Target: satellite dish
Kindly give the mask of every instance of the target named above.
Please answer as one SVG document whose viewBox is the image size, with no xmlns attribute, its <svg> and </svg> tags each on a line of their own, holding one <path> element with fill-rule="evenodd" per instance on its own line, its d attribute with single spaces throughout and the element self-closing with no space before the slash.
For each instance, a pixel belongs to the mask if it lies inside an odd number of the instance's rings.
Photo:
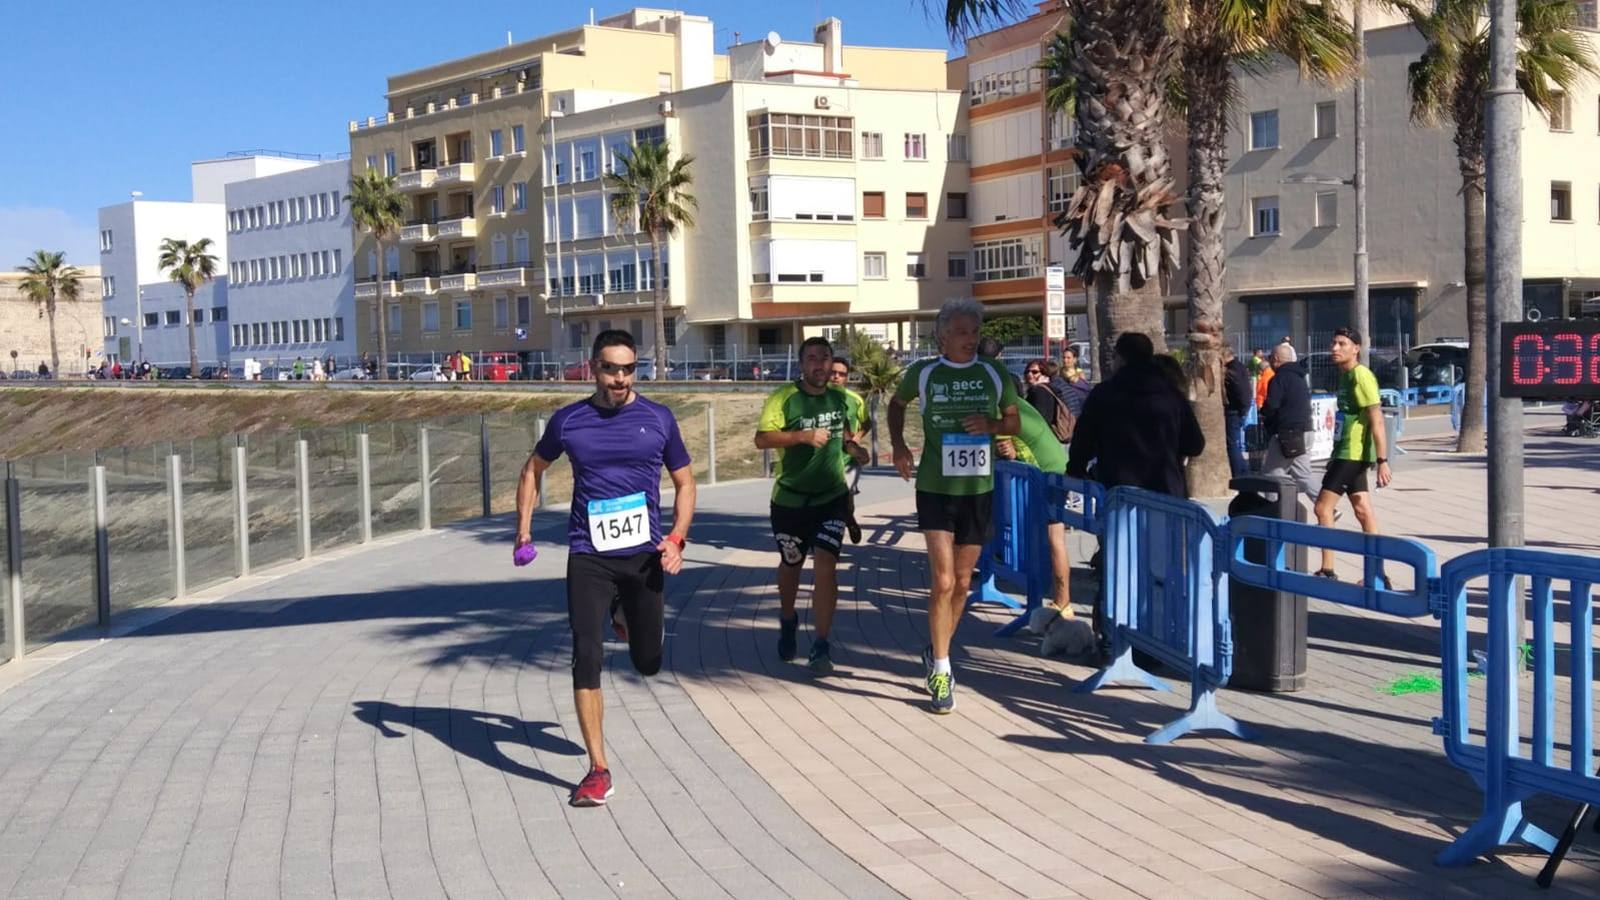
<svg viewBox="0 0 1600 900">
<path fill-rule="evenodd" d="M 781 44 L 781 36 L 775 31 L 769 31 L 764 40 L 765 45 L 768 53 L 775 52 Z"/>
</svg>

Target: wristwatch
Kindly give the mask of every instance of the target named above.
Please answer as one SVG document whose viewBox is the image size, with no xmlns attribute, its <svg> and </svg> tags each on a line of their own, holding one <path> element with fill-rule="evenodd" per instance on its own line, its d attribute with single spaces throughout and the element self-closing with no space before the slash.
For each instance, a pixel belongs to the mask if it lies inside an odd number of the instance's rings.
<svg viewBox="0 0 1600 900">
<path fill-rule="evenodd" d="M 678 535 L 669 533 L 665 537 L 665 541 L 670 542 L 678 546 L 681 551 L 686 545 L 686 539 Z"/>
<path fill-rule="evenodd" d="M 1390 461 L 1386 458 L 1379 458 L 1375 461 L 1377 465 L 1387 465 Z"/>
</svg>

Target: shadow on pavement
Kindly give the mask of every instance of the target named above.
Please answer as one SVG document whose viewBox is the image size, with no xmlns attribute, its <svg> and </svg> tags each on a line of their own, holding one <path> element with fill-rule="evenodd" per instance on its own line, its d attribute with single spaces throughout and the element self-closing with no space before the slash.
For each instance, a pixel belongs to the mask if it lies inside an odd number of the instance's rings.
<svg viewBox="0 0 1600 900">
<path fill-rule="evenodd" d="M 577 743 L 546 731 L 561 727 L 555 722 L 530 722 L 505 714 L 439 707 L 413 707 L 378 701 L 357 701 L 353 715 L 358 720 L 377 729 L 385 738 L 401 738 L 406 734 L 392 727 L 396 724 L 428 733 L 454 751 L 509 774 L 571 790 L 576 785 L 508 757 L 501 749 L 501 744 L 518 744 L 538 753 L 578 756 L 586 752 Z"/>
</svg>

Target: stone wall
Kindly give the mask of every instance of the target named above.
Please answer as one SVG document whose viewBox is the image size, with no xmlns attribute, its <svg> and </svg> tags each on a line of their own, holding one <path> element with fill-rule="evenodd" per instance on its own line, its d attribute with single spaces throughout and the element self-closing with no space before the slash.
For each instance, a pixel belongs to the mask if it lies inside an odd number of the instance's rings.
<svg viewBox="0 0 1600 900">
<path fill-rule="evenodd" d="M 50 360 L 49 319 L 40 315 L 39 305 L 21 295 L 19 288 L 20 275 L 11 270 L 0 274 L 0 369 L 8 374 L 17 368 L 36 369 L 39 362 Z M 103 356 L 103 336 L 101 286 L 98 266 L 84 268 L 85 274 L 80 280 L 80 298 L 77 302 L 58 301 L 56 323 L 57 343 L 62 367 L 68 376 L 81 374 L 85 368 L 84 347 L 92 352 L 91 365 L 96 365 Z"/>
</svg>

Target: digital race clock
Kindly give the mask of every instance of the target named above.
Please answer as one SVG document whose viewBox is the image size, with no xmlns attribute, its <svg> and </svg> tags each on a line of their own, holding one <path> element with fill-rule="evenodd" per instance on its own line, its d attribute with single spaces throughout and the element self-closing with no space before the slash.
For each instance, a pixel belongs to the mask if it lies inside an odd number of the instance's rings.
<svg viewBox="0 0 1600 900">
<path fill-rule="evenodd" d="M 1507 323 L 1501 326 L 1501 396 L 1520 398 L 1600 398 L 1600 320 L 1577 320 Z"/>
</svg>

